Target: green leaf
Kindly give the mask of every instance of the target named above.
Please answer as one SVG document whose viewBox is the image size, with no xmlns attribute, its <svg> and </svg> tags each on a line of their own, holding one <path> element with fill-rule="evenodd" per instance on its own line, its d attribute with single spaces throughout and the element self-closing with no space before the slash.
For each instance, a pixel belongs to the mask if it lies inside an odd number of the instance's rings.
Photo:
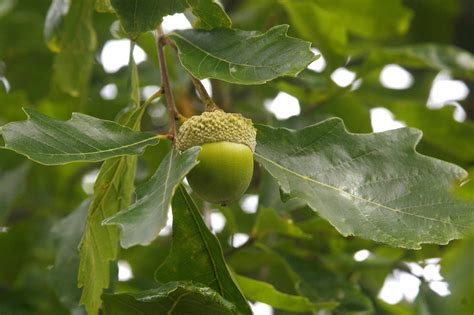
<svg viewBox="0 0 474 315">
<path fill-rule="evenodd" d="M 1 3 L 0 8 L 0 17 L 2 17 L 6 15 L 14 8 L 16 3 L 15 2 L 14 0 L 5 0 Z"/>
<path fill-rule="evenodd" d="M 469 314 L 473 312 L 463 312 L 458 309 L 454 308 L 450 308 L 449 304 L 447 303 L 451 296 L 446 297 L 442 297 L 429 288 L 427 282 L 422 282 L 420 286 L 419 293 L 414 302 L 415 310 L 415 314 L 420 315 L 433 315 L 456 314 Z"/>
<path fill-rule="evenodd" d="M 323 54 L 325 59 L 331 64 L 341 64 L 344 59 L 344 51 L 348 41 L 348 37 L 346 29 L 336 14 L 327 11 L 319 7 L 313 2 L 293 1 L 283 0 L 280 1 L 288 12 L 292 25 L 303 39 L 311 41 Z"/>
<path fill-rule="evenodd" d="M 372 132 L 370 113 L 369 107 L 362 101 L 356 97 L 354 97 L 354 93 L 348 93 L 332 98 L 323 104 L 322 104 L 313 111 L 321 117 L 331 118 L 329 116 L 342 118 L 346 122 L 347 120 L 347 128 L 353 132 L 368 133 Z M 311 124 L 315 123 L 314 119 Z"/>
<path fill-rule="evenodd" d="M 372 70 L 387 64 L 397 64 L 408 67 L 430 69 L 439 71 L 444 70 L 448 71 L 454 76 L 470 79 L 474 79 L 474 55 L 465 50 L 453 46 L 438 44 L 420 44 L 393 48 L 388 48 L 372 51 L 358 72 L 363 75 Z"/>
<path fill-rule="evenodd" d="M 267 283 L 246 277 L 233 274 L 236 280 L 245 295 L 248 299 L 265 303 L 279 309 L 295 312 L 317 311 L 321 309 L 330 308 L 334 307 L 334 303 L 321 303 L 317 304 L 313 303 L 305 297 L 283 293 L 277 290 L 271 285 Z"/>
<path fill-rule="evenodd" d="M 114 10 L 110 2 L 110 0 L 96 0 L 95 5 L 95 7 L 96 11 L 100 12 L 104 12 L 114 13 Z"/>
<path fill-rule="evenodd" d="M 103 294 L 104 306 L 104 314 L 119 315 L 166 314 L 190 314 L 229 315 L 235 315 L 239 314 L 235 306 L 224 299 L 216 292 L 209 288 L 193 282 L 181 282 L 170 282 L 158 288 L 136 293 Z"/>
<path fill-rule="evenodd" d="M 289 219 L 285 219 L 280 216 L 277 212 L 272 209 L 264 207 L 259 207 L 258 213 L 256 221 L 251 234 L 255 237 L 262 238 L 267 235 L 273 233 L 301 239 L 311 239 L 312 236 L 304 232 L 298 227 Z"/>
<path fill-rule="evenodd" d="M 291 20 L 292 24 L 303 38 L 312 42 L 321 51 L 332 68 L 343 64 L 344 60 L 349 53 L 349 35 L 353 34 L 360 37 L 370 39 L 379 39 L 388 38 L 405 33 L 408 29 L 412 15 L 411 11 L 404 7 L 400 0 L 390 0 L 382 2 L 375 0 L 364 0 L 355 2 L 350 0 L 325 0 L 321 1 L 303 0 L 279 0 L 287 11 Z"/>
<path fill-rule="evenodd" d="M 177 150 L 173 148 L 164 159 L 155 173 L 150 180 L 137 189 L 137 201 L 128 208 L 106 219 L 103 223 L 109 225 L 118 225 L 122 228 L 121 243 L 122 247 L 127 248 L 136 245 L 147 245 L 157 237 L 162 228 L 166 225 L 168 212 L 171 202 L 172 197 L 177 187 L 189 171 L 198 163 L 196 159 L 200 149 L 196 147 L 181 153 Z"/>
<path fill-rule="evenodd" d="M 474 137 L 474 123 L 469 120 L 462 122 L 455 121 L 453 117 L 455 107 L 451 105 L 445 106 L 439 109 L 433 109 L 427 108 L 426 104 L 432 85 L 435 74 L 433 73 L 423 74 L 423 76 L 417 75 L 414 84 L 410 89 L 402 90 L 393 90 L 384 88 L 379 84 L 379 71 L 374 71 L 368 76 L 364 77 L 364 85 L 352 94 L 354 98 L 370 107 L 385 107 L 393 113 L 397 119 L 403 121 L 407 126 L 416 128 L 423 131 L 423 138 L 419 146 L 420 152 L 463 165 L 468 165 L 470 161 L 474 160 L 474 148 L 471 141 Z"/>
<path fill-rule="evenodd" d="M 59 39 L 60 35 L 64 21 L 64 19 L 68 12 L 70 8 L 70 2 L 66 0 L 53 0 L 48 10 L 45 22 L 44 29 L 44 38 L 49 48 L 53 51 L 60 51 L 59 44 L 60 46 Z"/>
<path fill-rule="evenodd" d="M 173 32 L 170 36 L 177 44 L 180 60 L 184 67 L 199 79 L 212 78 L 239 84 L 261 84 L 281 76 L 295 76 L 317 57 L 310 50 L 310 43 L 291 37 L 287 36 L 288 25 L 280 25 L 272 28 L 265 33 L 232 29 L 215 29 L 210 31 L 196 30 L 186 30 Z"/>
<path fill-rule="evenodd" d="M 136 44 L 134 41 L 130 41 L 129 61 L 130 75 L 130 98 L 132 103 L 138 106 L 140 105 L 140 100 L 141 98 L 140 87 L 138 69 L 137 65 L 133 56 L 134 49 Z"/>
<path fill-rule="evenodd" d="M 453 182 L 466 177 L 466 172 L 457 166 L 416 153 L 415 148 L 421 137 L 421 132 L 415 129 L 404 128 L 382 133 L 358 135 L 347 133 L 341 119 L 331 119 L 298 131 L 281 128 L 277 129 L 266 126 L 258 126 L 256 160 L 270 172 L 279 182 L 284 192 L 306 201 L 309 206 L 332 224 L 343 236 L 354 235 L 400 247 L 418 249 L 422 243 L 446 244 L 450 240 L 463 237 L 474 224 L 473 205 L 461 201 L 451 196 Z"/>
<path fill-rule="evenodd" d="M 231 27 L 231 22 L 224 10 L 219 4 L 212 0 L 189 0 L 185 1 L 181 0 L 149 0 L 143 1 L 135 0 L 131 1 L 111 0 L 111 3 L 123 26 L 126 32 L 128 32 L 132 38 L 136 38 L 141 33 L 156 29 L 161 22 L 164 16 L 182 12 L 189 8 L 199 19 L 196 26 L 208 29 L 219 27 Z"/>
<path fill-rule="evenodd" d="M 53 67 L 53 82 L 63 91 L 74 97 L 85 97 L 93 64 L 93 57 L 97 44 L 96 34 L 93 25 L 94 0 L 72 1 L 69 5 L 69 1 L 57 0 L 51 4 L 45 24 L 45 35 L 49 48 L 58 53 L 55 59 Z M 67 15 L 63 16 L 66 11 Z"/>
<path fill-rule="evenodd" d="M 280 213 L 288 212 L 288 213 L 295 209 L 304 207 L 305 205 L 304 201 L 295 199 L 288 200 L 283 203 L 281 196 L 281 190 L 279 186 L 278 181 L 271 175 L 266 171 L 262 168 L 259 190 L 259 202 L 260 206 L 268 207 L 275 210 Z"/>
<path fill-rule="evenodd" d="M 94 186 L 94 191 L 93 200 L 89 208 L 86 228 L 82 240 L 80 248 L 80 261 L 78 277 L 78 286 L 83 288 L 81 299 L 81 303 L 84 304 L 88 314 L 97 314 L 101 303 L 100 297 L 103 289 L 109 287 L 110 277 L 110 270 L 109 263 L 117 258 L 118 250 L 118 246 L 119 240 L 118 231 L 115 226 L 102 226 L 101 223 L 104 219 L 129 206 L 132 195 L 136 164 L 136 157 L 132 156 L 127 156 L 110 159 L 104 162 L 100 170 L 99 175 Z"/>
<path fill-rule="evenodd" d="M 146 146 L 158 144 L 159 140 L 154 133 L 135 132 L 114 122 L 99 119 L 79 113 L 73 113 L 71 119 L 65 122 L 52 119 L 38 112 L 28 109 L 24 109 L 28 117 L 27 121 L 7 123 L 0 130 L 5 141 L 5 148 L 10 149 L 26 156 L 36 162 L 47 165 L 55 165 L 81 161 L 100 161 L 117 156 L 126 155 L 141 154 Z"/>
<path fill-rule="evenodd" d="M 110 0 L 111 4 L 115 11 L 125 31 L 130 34 L 131 38 L 136 38 L 141 33 L 156 29 L 157 26 L 161 23 L 164 16 L 184 11 L 187 7 L 186 2 L 181 0 L 147 0 L 143 1 L 135 0 L 130 1 L 116 0 Z"/>
<path fill-rule="evenodd" d="M 85 227 L 87 212 L 90 204 L 90 200 L 86 200 L 73 212 L 55 224 L 51 229 L 51 233 L 58 244 L 54 265 L 50 272 L 50 281 L 54 290 L 58 296 L 60 301 L 71 310 L 75 309 L 79 306 L 79 302 L 81 291 L 77 286 L 76 282 L 79 263 L 79 254 L 78 249 Z"/>
<path fill-rule="evenodd" d="M 307 68 L 298 75 L 298 77 L 288 77 L 273 81 L 271 85 L 280 91 L 285 92 L 295 97 L 302 105 L 303 111 L 305 105 L 322 103 L 330 97 L 330 88 L 332 84 L 331 79 L 321 73 L 316 72 Z"/>
<path fill-rule="evenodd" d="M 194 27 L 209 30 L 215 28 L 229 28 L 232 26 L 232 22 L 218 1 L 202 0 L 189 0 L 187 1 L 191 8 L 192 12 L 199 19 L 194 23 Z"/>
<path fill-rule="evenodd" d="M 334 314 L 359 314 L 368 315 L 373 314 L 373 306 L 370 300 L 360 289 L 357 284 L 352 283 L 349 279 L 346 279 L 342 272 L 329 270 L 320 262 L 320 257 L 318 253 L 312 254 L 308 257 L 299 257 L 280 251 L 275 252 L 267 248 L 261 247 L 267 252 L 277 256 L 291 275 L 297 292 L 306 297 L 312 302 L 322 306 L 325 305 L 327 309 L 334 309 Z"/>
<path fill-rule="evenodd" d="M 172 206 L 173 212 L 173 241 L 170 253 L 164 262 L 157 270 L 155 274 L 155 278 L 158 282 L 163 283 L 174 281 L 195 281 L 208 286 L 219 293 L 224 298 L 235 305 L 241 314 L 251 314 L 250 308 L 240 290 L 234 282 L 224 260 L 221 247 L 217 239 L 208 229 L 205 224 L 197 207 L 182 185 L 178 189 L 173 200 Z"/>
<path fill-rule="evenodd" d="M 80 261 L 78 277 L 78 286 L 83 288 L 80 302 L 85 305 L 88 314 L 97 314 L 101 305 L 101 295 L 104 288 L 108 288 L 111 282 L 110 276 L 111 272 L 111 261 L 116 260 L 119 248 L 119 237 L 117 228 L 113 226 L 103 226 L 102 221 L 106 218 L 129 206 L 132 200 L 137 162 L 137 156 L 123 156 L 106 160 L 102 165 L 97 179 L 95 183 L 93 199 L 88 211 L 87 223 L 80 247 Z M 140 130 L 143 113 L 146 108 L 145 104 L 140 106 L 134 92 L 139 88 L 139 83 L 136 65 L 133 59 L 133 44 L 130 51 L 129 67 L 131 71 L 131 96 L 130 105 L 118 116 L 117 120 L 135 131 Z"/>
<path fill-rule="evenodd" d="M 411 104 L 407 102 L 399 103 L 388 107 L 395 115 L 399 119 L 406 123 L 408 126 L 412 126 L 423 130 L 424 139 L 429 145 L 434 146 L 440 151 L 444 151 L 447 155 L 454 156 L 457 161 L 461 161 L 467 163 L 474 160 L 474 146 L 472 145 L 474 137 L 474 122 L 467 120 L 463 122 L 454 121 L 453 117 L 455 106 L 446 106 L 440 109 L 429 109 L 421 104 Z"/>
<path fill-rule="evenodd" d="M 24 115 L 22 111 L 22 107 L 28 107 L 32 104 L 28 101 L 28 97 L 23 91 L 11 92 L 4 92 L 0 87 L 0 102 L 2 105 L 2 112 L 0 120 L 1 125 L 9 121 L 20 120 L 24 118 Z"/>
<path fill-rule="evenodd" d="M 26 183 L 28 173 L 30 169 L 30 164 L 24 163 L 12 169 L 4 171 L 0 169 L 0 226 L 4 224 L 8 218 L 13 203 L 17 197 L 21 194 Z"/>
<path fill-rule="evenodd" d="M 445 254 L 442 259 L 442 273 L 449 284 L 449 288 L 451 292 L 449 299 L 451 309 L 456 311 L 457 314 L 472 314 L 474 311 L 474 283 L 472 280 L 474 277 L 473 263 L 474 265 L 474 235 L 471 235 L 470 237 L 458 243 Z"/>
<path fill-rule="evenodd" d="M 356 2 L 349 0 L 323 0 L 316 2 L 321 8 L 336 15 L 341 23 L 347 28 L 348 32 L 359 37 L 367 39 L 385 39 L 406 33 L 408 31 L 413 14 L 411 10 L 404 6 L 402 0 L 387 0 L 382 2 L 375 0 L 360 0 Z"/>
<path fill-rule="evenodd" d="M 468 169 L 469 175 L 465 182 L 463 182 L 461 186 L 456 189 L 455 194 L 461 198 L 463 199 L 474 203 L 474 167 L 472 167 Z"/>
</svg>

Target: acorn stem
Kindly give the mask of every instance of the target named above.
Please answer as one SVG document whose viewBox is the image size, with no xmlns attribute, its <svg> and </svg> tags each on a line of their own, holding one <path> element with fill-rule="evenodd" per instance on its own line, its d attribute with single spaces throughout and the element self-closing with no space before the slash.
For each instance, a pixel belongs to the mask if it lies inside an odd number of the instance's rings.
<svg viewBox="0 0 474 315">
<path fill-rule="evenodd" d="M 215 103 L 212 99 L 203 85 L 201 81 L 196 78 L 190 73 L 189 74 L 189 75 L 191 79 L 194 86 L 198 92 L 201 99 L 201 100 L 205 106 L 205 110 L 209 112 L 215 111 L 220 109 Z"/>
<path fill-rule="evenodd" d="M 155 38 L 157 47 L 159 66 L 160 66 L 161 82 L 161 88 L 165 95 L 169 118 L 169 130 L 170 140 L 175 141 L 176 133 L 176 120 L 179 120 L 180 115 L 177 110 L 175 105 L 174 98 L 170 86 L 168 72 L 163 48 L 166 43 L 166 39 L 163 31 L 161 25 L 157 27 L 155 34 Z"/>
<path fill-rule="evenodd" d="M 188 120 L 188 118 L 179 113 L 178 114 L 178 121 L 182 124 Z"/>
</svg>

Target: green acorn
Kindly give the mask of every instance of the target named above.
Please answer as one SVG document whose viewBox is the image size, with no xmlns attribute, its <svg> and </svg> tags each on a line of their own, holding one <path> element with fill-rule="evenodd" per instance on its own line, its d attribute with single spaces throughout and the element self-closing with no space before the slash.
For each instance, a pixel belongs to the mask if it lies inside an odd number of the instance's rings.
<svg viewBox="0 0 474 315">
<path fill-rule="evenodd" d="M 198 116 L 194 116 L 185 121 L 178 131 L 176 142 L 177 148 L 182 151 L 195 146 L 201 146 L 201 151 L 198 156 L 199 164 L 186 176 L 192 189 L 203 199 L 210 202 L 224 205 L 237 200 L 245 193 L 251 181 L 253 173 L 253 154 L 256 144 L 256 132 L 251 120 L 246 118 L 239 114 L 231 113 L 226 113 L 221 110 L 216 110 L 209 112 L 205 112 Z"/>
</svg>

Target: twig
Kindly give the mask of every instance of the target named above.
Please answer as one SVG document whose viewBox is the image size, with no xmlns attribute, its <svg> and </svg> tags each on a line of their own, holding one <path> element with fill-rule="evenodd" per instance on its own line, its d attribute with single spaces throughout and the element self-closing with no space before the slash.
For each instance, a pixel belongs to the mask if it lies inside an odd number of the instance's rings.
<svg viewBox="0 0 474 315">
<path fill-rule="evenodd" d="M 199 80 L 192 75 L 188 70 L 187 72 L 196 90 L 197 90 L 202 102 L 204 103 L 207 112 L 208 111 L 214 111 L 219 109 L 219 108 L 215 103 L 207 92 L 200 80 Z M 167 45 L 173 48 L 176 53 L 178 51 L 176 46 L 174 42 L 167 37 L 162 37 L 162 41 L 163 45 Z"/>
<path fill-rule="evenodd" d="M 163 39 L 164 34 L 161 26 L 158 26 L 155 36 L 158 54 L 158 59 L 160 68 L 161 80 L 161 87 L 165 95 L 166 99 L 166 104 L 168 109 L 169 123 L 169 130 L 168 134 L 171 141 L 174 143 L 176 136 L 176 120 L 178 120 L 180 116 L 177 110 L 175 105 L 173 95 L 170 86 L 168 73 L 163 47 L 165 43 Z"/>
</svg>

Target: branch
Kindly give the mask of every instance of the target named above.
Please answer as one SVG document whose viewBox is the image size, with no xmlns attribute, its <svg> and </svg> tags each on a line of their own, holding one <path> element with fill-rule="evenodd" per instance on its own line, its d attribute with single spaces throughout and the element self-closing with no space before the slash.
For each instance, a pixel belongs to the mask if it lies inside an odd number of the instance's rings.
<svg viewBox="0 0 474 315">
<path fill-rule="evenodd" d="M 174 144 L 176 135 L 176 120 L 180 120 L 180 115 L 177 110 L 175 104 L 172 92 L 170 86 L 168 73 L 163 47 L 165 44 L 164 38 L 164 34 L 160 25 L 155 32 L 155 38 L 157 47 L 159 66 L 160 66 L 161 82 L 161 88 L 165 94 L 167 109 L 168 107 L 169 127 L 169 133 L 168 131 L 169 138 Z"/>
<path fill-rule="evenodd" d="M 194 77 L 190 72 L 186 70 L 191 79 L 191 80 L 201 99 L 201 100 L 205 106 L 206 110 L 210 112 L 213 111 L 220 109 L 215 103 L 207 92 L 203 85 L 201 81 Z M 175 52 L 177 52 L 177 48 L 174 42 L 167 37 L 163 37 L 162 39 L 163 45 L 167 45 L 173 48 Z"/>
</svg>

